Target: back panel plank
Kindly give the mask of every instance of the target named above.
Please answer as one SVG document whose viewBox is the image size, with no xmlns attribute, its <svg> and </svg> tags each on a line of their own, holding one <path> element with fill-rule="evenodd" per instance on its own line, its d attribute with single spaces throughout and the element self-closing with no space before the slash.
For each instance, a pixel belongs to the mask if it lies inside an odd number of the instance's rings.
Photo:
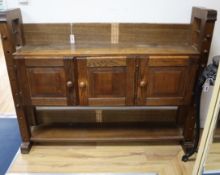
<svg viewBox="0 0 220 175">
<path fill-rule="evenodd" d="M 78 23 L 72 24 L 72 28 L 70 23 L 58 24 L 39 24 L 24 24 L 24 32 L 27 45 L 63 44 L 69 44 L 69 37 L 72 29 L 72 34 L 74 34 L 76 43 L 116 43 L 155 44 L 189 44 L 191 36 L 191 24 L 136 24 L 126 23 L 117 25 L 109 23 Z M 113 42 L 112 38 L 117 38 L 117 40 Z M 116 30 L 114 27 L 111 26 L 116 26 Z"/>
</svg>

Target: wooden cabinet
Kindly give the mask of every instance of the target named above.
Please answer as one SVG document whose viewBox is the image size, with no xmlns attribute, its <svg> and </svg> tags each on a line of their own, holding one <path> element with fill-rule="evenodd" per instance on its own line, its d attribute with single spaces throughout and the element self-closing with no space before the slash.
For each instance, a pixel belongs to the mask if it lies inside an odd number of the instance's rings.
<svg viewBox="0 0 220 175">
<path fill-rule="evenodd" d="M 26 82 L 28 83 L 30 98 L 32 105 L 73 105 L 77 104 L 83 106 L 129 106 L 134 105 L 145 106 L 166 105 L 164 106 L 175 105 L 183 105 L 186 92 L 186 84 L 189 77 L 187 73 L 190 66 L 189 64 L 190 56 L 147 56 L 141 57 L 135 56 L 131 57 L 127 56 L 107 56 L 105 57 L 81 57 L 71 58 L 67 60 L 62 60 L 47 65 L 47 60 L 40 60 L 37 64 L 31 60 L 25 62 L 26 76 Z"/>
<path fill-rule="evenodd" d="M 134 93 L 135 71 L 135 58 L 131 58 L 124 56 L 114 57 L 93 57 L 77 58 L 78 74 L 78 79 L 79 103 L 80 105 L 99 106 L 115 106 L 134 105 Z"/>
<path fill-rule="evenodd" d="M 36 114 L 38 118 L 36 122 L 36 126 L 32 126 L 31 135 L 31 140 L 35 142 L 48 141 L 107 141 L 115 141 L 124 140 L 135 141 L 164 140 L 179 141 L 183 140 L 183 136 L 182 131 L 177 124 L 177 120 L 185 120 L 182 118 L 178 118 L 179 106 L 187 105 L 191 99 L 191 94 L 197 71 L 198 56 L 192 57 L 188 55 L 162 55 L 158 56 L 144 55 L 122 55 L 120 56 L 95 56 L 79 57 L 69 56 L 66 58 L 61 56 L 57 58 L 44 58 L 38 57 L 22 59 L 20 58 L 16 60 L 17 68 L 17 77 L 21 77 L 19 84 L 22 96 L 23 105 L 27 107 L 31 111 L 33 106 L 38 108 L 32 115 Z M 63 133 L 63 135 L 57 134 L 54 139 L 53 133 Z M 60 113 L 65 113 L 62 118 Z M 157 129 L 152 129 L 152 126 L 157 127 Z M 90 127 L 91 131 L 85 132 Z M 153 124 L 149 126 L 148 122 Z"/>
<path fill-rule="evenodd" d="M 135 23 L 129 24 L 117 24 L 113 23 L 93 24 L 22 24 L 20 9 L 8 10 L 1 12 L 0 31 L 17 114 L 22 137 L 22 152 L 27 153 L 30 149 L 32 142 L 55 142 L 126 141 L 179 141 L 184 143 L 185 147 L 192 147 L 194 139 L 195 115 L 193 96 L 193 89 L 198 76 L 198 72 L 204 68 L 208 58 L 217 11 L 208 9 L 193 8 L 191 24 L 139 24 Z M 75 44 L 69 44 L 69 34 L 71 30 L 76 40 Z"/>
<path fill-rule="evenodd" d="M 76 96 L 78 97 L 78 104 L 84 106 L 118 106 L 139 105 L 143 106 L 148 105 L 152 106 L 159 105 L 183 105 L 186 92 L 186 84 L 189 78 L 188 70 L 190 66 L 189 64 L 190 56 L 151 56 L 147 57 L 109 56 L 107 57 L 81 57 L 69 59 L 70 65 L 74 65 L 71 67 L 65 67 L 63 62 L 60 64 L 55 64 L 47 66 L 37 65 L 27 62 L 26 67 L 27 80 L 30 90 L 30 97 L 33 105 L 73 105 L 76 100 Z M 74 79 L 74 71 L 77 75 L 75 76 L 76 82 Z M 78 94 L 74 95 L 76 91 Z"/>
</svg>

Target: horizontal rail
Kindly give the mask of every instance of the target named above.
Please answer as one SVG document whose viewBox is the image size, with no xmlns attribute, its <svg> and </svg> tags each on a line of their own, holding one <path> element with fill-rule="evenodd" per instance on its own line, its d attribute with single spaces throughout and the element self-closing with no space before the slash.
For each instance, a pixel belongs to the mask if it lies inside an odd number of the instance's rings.
<svg viewBox="0 0 220 175">
<path fill-rule="evenodd" d="M 110 107 L 106 107 L 96 106 L 98 107 L 90 106 L 73 106 L 69 107 L 65 106 L 66 107 L 54 106 L 39 106 L 35 108 L 38 110 L 70 110 L 177 110 L 178 107 L 176 106 L 144 106 L 130 106 Z"/>
</svg>

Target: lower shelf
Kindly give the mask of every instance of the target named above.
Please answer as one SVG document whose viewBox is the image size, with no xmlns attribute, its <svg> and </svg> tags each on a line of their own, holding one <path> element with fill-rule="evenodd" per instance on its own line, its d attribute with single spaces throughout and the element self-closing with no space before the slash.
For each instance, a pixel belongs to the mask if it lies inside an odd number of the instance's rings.
<svg viewBox="0 0 220 175">
<path fill-rule="evenodd" d="M 183 140 L 183 136 L 182 129 L 175 127 L 165 126 L 161 126 L 157 128 L 151 126 L 147 126 L 142 124 L 132 125 L 124 125 L 120 124 L 114 125 L 82 124 L 78 125 L 62 124 L 47 124 L 49 125 L 44 125 L 32 127 L 32 132 L 31 141 L 38 142 L 97 142 L 112 142 L 119 141 L 117 142 L 130 141 L 179 141 Z"/>
</svg>

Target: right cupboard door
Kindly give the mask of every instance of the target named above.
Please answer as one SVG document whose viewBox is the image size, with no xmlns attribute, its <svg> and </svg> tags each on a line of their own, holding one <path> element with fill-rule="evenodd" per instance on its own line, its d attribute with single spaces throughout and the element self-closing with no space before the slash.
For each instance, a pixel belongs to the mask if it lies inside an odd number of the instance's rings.
<svg viewBox="0 0 220 175">
<path fill-rule="evenodd" d="M 189 79 L 188 74 L 189 56 L 150 56 L 149 58 L 141 59 L 139 61 L 139 70 L 137 90 L 137 104 L 140 105 L 153 105 L 151 106 L 158 105 L 180 105 L 184 104 L 185 92 L 187 88 L 187 83 Z"/>
</svg>

